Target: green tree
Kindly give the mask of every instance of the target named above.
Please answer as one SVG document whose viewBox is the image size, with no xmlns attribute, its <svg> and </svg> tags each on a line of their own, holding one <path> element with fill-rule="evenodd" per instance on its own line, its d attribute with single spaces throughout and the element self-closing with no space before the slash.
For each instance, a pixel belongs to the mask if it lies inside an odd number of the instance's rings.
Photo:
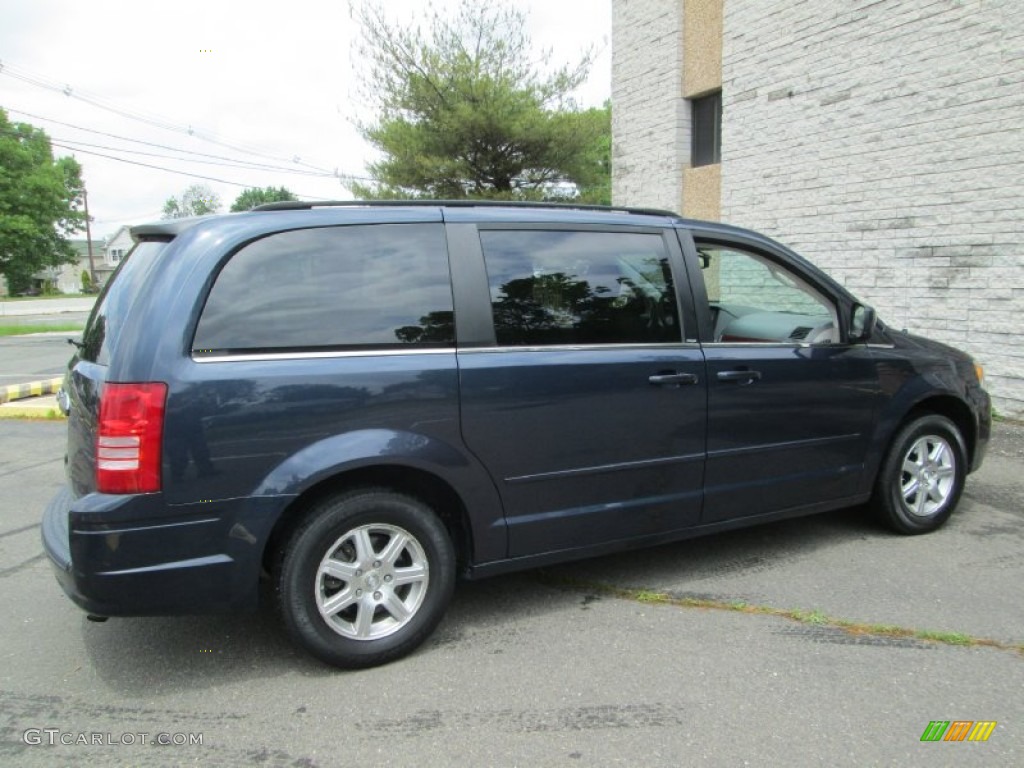
<svg viewBox="0 0 1024 768">
<path fill-rule="evenodd" d="M 611 103 L 608 99 L 601 108 L 589 109 L 582 114 L 583 118 L 592 122 L 590 130 L 597 138 L 587 145 L 585 153 L 581 159 L 579 172 L 576 181 L 580 202 L 604 205 L 611 205 Z"/>
<path fill-rule="evenodd" d="M 275 188 L 270 186 L 263 188 L 248 188 L 238 195 L 230 209 L 231 212 L 237 212 L 248 211 L 262 204 L 284 201 L 294 201 L 298 199 L 292 192 L 283 186 Z"/>
<path fill-rule="evenodd" d="M 169 197 L 164 204 L 162 218 L 167 219 L 183 218 L 217 213 L 221 207 L 221 202 L 219 198 L 207 185 L 199 184 L 192 184 L 178 197 Z"/>
<path fill-rule="evenodd" d="M 28 124 L 9 122 L 6 110 L 0 109 L 0 272 L 7 278 L 9 290 L 14 294 L 31 287 L 33 275 L 42 269 L 75 261 L 75 254 L 67 237 L 84 227 L 84 213 L 80 210 L 84 187 L 81 177 L 81 167 L 75 159 L 66 157 L 54 159 L 49 139 L 45 132 Z"/>
<path fill-rule="evenodd" d="M 585 51 L 577 63 L 551 69 L 549 52 L 535 53 L 525 30 L 526 16 L 520 11 L 497 2 L 465 2 L 454 18 L 443 17 L 431 9 L 427 26 L 403 26 L 388 19 L 380 3 L 364 2 L 353 4 L 353 14 L 362 27 L 361 57 L 367 64 L 363 91 L 377 113 L 375 122 L 359 126 L 364 137 L 382 153 L 382 159 L 369 165 L 372 183 L 348 182 L 351 192 L 362 198 L 404 198 L 581 199 L 581 193 L 597 202 L 611 163 L 601 163 L 603 147 L 610 146 L 610 107 L 582 111 L 569 95 L 586 79 L 592 55 Z"/>
</svg>

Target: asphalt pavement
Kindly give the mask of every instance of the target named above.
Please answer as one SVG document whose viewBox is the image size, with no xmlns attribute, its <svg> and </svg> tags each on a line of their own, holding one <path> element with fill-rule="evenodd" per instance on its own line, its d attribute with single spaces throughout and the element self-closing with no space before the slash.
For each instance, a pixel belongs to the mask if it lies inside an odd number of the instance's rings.
<svg viewBox="0 0 1024 768">
<path fill-rule="evenodd" d="M 414 655 L 383 668 L 342 673 L 315 662 L 289 644 L 271 611 L 239 616 L 139 618 L 92 623 L 61 594 L 39 544 L 38 520 L 45 503 L 62 482 L 63 423 L 0 421 L 0 656 L 0 765 L 403 766 L 678 766 L 1018 766 L 1024 753 L 1024 654 L 1014 646 L 1024 643 L 1024 427 L 1001 423 L 985 466 L 970 479 L 960 510 L 939 533 L 916 537 L 892 536 L 856 509 L 458 586 L 450 613 L 433 638 Z M 996 721 L 986 742 L 921 742 L 922 733 L 935 721 Z"/>
<path fill-rule="evenodd" d="M 81 314 L 88 314 L 95 302 L 96 297 L 63 297 L 39 299 L 0 300 L 0 323 L 6 323 L 9 319 L 24 316 L 35 316 Z"/>
<path fill-rule="evenodd" d="M 47 332 L 39 334 L 0 337 L 0 386 L 25 383 L 64 375 L 67 364 L 74 350 L 67 342 L 68 338 L 81 336 L 73 332 Z"/>
<path fill-rule="evenodd" d="M 59 331 L 15 336 L 0 337 L 0 386 L 23 384 L 62 376 L 72 351 L 67 342 L 68 338 L 81 335 L 68 331 Z M 95 301 L 95 297 L 34 299 L 12 301 L 0 301 L 0 325 L 84 325 Z"/>
</svg>

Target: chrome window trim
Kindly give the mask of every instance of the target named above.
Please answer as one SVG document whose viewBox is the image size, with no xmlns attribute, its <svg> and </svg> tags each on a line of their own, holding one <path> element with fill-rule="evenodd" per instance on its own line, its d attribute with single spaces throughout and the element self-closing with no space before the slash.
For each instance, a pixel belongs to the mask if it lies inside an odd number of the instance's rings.
<svg viewBox="0 0 1024 768">
<path fill-rule="evenodd" d="M 839 343 L 821 343 L 817 344 L 804 342 L 779 342 L 773 341 L 761 342 L 752 341 L 748 342 L 709 342 L 703 345 L 706 348 L 750 348 L 761 349 L 770 347 L 775 348 L 789 348 L 798 349 L 847 347 L 851 345 L 846 345 Z"/>
<path fill-rule="evenodd" d="M 254 362 L 323 359 L 421 355 L 453 355 L 456 350 L 453 346 L 443 348 L 415 349 L 401 349 L 397 350 L 370 348 L 363 350 L 343 350 L 263 353 L 241 353 L 220 355 L 198 356 L 194 353 L 190 356 L 194 362 L 202 364 L 224 362 Z"/>
<path fill-rule="evenodd" d="M 458 348 L 458 354 L 509 353 L 555 351 L 567 352 L 574 351 L 610 351 L 640 349 L 654 349 L 666 351 L 679 350 L 700 350 L 700 343 L 670 342 L 668 343 L 635 343 L 572 345 L 526 345 L 520 346 L 510 345 L 506 346 L 464 347 Z"/>
<path fill-rule="evenodd" d="M 835 344 L 784 343 L 772 342 L 714 342 L 703 344 L 692 342 L 671 342 L 667 343 L 636 343 L 569 345 L 494 346 L 476 347 L 452 347 L 421 349 L 401 349 L 397 350 L 369 348 L 365 350 L 348 350 L 266 353 L 243 353 L 203 356 L 191 355 L 192 361 L 198 363 L 279 361 L 288 360 L 354 358 L 420 355 L 480 354 L 558 351 L 564 352 L 579 351 L 617 351 L 633 349 L 647 349 L 669 351 L 674 349 L 691 351 L 706 348 L 785 348 L 802 349 L 846 346 Z M 867 347 L 891 349 L 894 345 L 868 344 Z"/>
</svg>

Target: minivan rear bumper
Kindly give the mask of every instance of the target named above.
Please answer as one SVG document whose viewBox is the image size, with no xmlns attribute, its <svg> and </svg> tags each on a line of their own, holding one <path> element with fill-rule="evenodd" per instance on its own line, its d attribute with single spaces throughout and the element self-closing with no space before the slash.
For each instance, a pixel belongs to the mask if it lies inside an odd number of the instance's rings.
<svg viewBox="0 0 1024 768">
<path fill-rule="evenodd" d="M 96 509 L 105 499 L 97 493 L 76 500 L 66 487 L 53 497 L 44 512 L 41 529 L 43 544 L 60 586 L 72 601 L 88 613 L 106 616 L 133 616 L 216 613 L 255 609 L 258 602 L 258 584 L 262 547 L 267 537 L 244 526 L 238 500 L 206 505 L 202 514 L 155 521 L 119 523 L 92 521 L 103 516 Z M 143 507 L 151 507 L 152 497 L 106 497 L 118 506 L 118 516 L 124 516 L 134 499 Z"/>
<path fill-rule="evenodd" d="M 68 531 L 68 513 L 72 496 L 68 488 L 64 487 L 51 499 L 44 512 L 41 525 L 41 533 L 43 546 L 53 568 L 57 579 L 64 591 L 77 603 L 85 608 L 74 588 L 74 582 L 71 576 L 71 560 Z"/>
</svg>

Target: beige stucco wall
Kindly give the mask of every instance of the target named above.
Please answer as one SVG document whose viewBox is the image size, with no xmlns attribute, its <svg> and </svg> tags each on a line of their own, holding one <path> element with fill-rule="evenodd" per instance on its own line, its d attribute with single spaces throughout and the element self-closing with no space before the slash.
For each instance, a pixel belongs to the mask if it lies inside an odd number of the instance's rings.
<svg viewBox="0 0 1024 768">
<path fill-rule="evenodd" d="M 721 164 L 716 164 L 693 168 L 685 168 L 683 176 L 683 196 L 681 208 L 683 215 L 689 218 L 717 221 L 721 219 Z"/>
<path fill-rule="evenodd" d="M 688 99 L 722 88 L 722 58 L 723 0 L 683 0 L 683 96 Z M 686 164 L 683 174 L 681 209 L 686 217 L 709 220 L 719 220 L 721 216 L 721 165 L 715 165 L 692 168 Z"/>
<path fill-rule="evenodd" d="M 684 59 L 683 96 L 688 98 L 721 88 L 722 76 L 723 0 L 683 0 L 683 47 Z"/>
</svg>

